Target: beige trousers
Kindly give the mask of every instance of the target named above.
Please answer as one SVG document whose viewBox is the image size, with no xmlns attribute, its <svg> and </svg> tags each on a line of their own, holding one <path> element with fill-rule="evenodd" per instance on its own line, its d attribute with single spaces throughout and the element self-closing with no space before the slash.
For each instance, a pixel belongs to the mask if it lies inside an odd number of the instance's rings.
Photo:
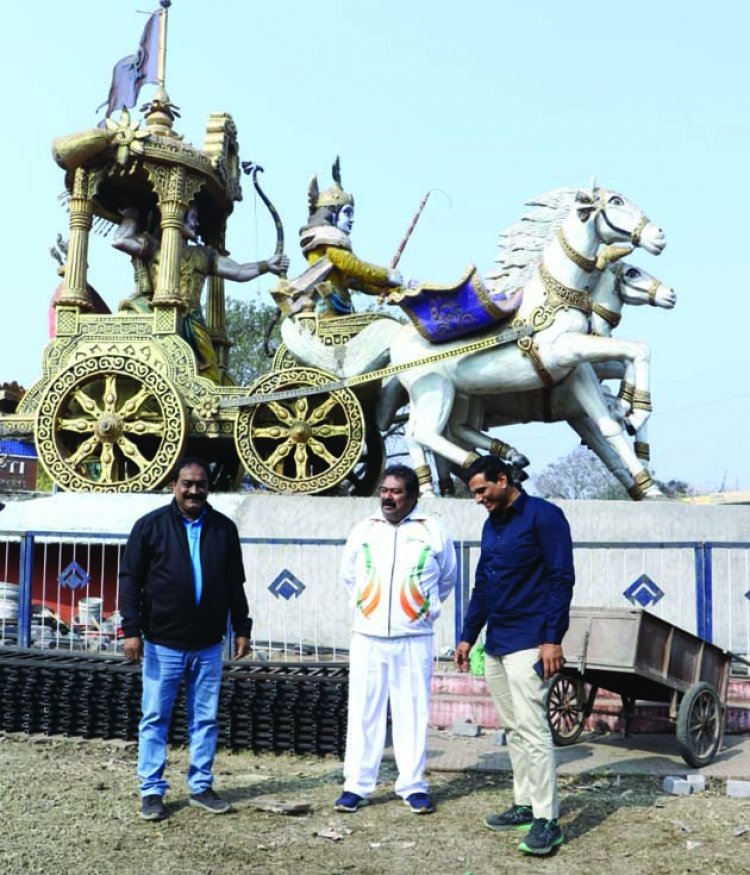
<svg viewBox="0 0 750 875">
<path fill-rule="evenodd" d="M 485 677 L 503 727 L 506 731 L 513 775 L 515 805 L 531 806 L 534 818 L 555 819 L 559 813 L 557 790 L 555 753 L 544 702 L 546 687 L 532 667 L 539 657 L 538 647 L 497 657 L 485 654 Z"/>
</svg>

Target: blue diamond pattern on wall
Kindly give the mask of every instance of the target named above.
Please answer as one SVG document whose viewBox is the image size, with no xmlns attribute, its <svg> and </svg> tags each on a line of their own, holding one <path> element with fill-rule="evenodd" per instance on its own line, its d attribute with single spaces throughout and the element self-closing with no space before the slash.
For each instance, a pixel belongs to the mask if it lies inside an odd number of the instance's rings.
<svg viewBox="0 0 750 875">
<path fill-rule="evenodd" d="M 77 562 L 73 561 L 61 572 L 58 578 L 58 582 L 60 586 L 69 588 L 73 590 L 86 585 L 90 582 L 90 576 Z"/>
<path fill-rule="evenodd" d="M 644 573 L 639 577 L 624 591 L 623 595 L 633 604 L 637 604 L 644 608 L 650 605 L 654 605 L 663 597 L 664 593 L 652 579 Z"/>
<path fill-rule="evenodd" d="M 271 583 L 268 588 L 271 593 L 277 598 L 281 597 L 287 600 L 294 598 L 299 597 L 306 587 L 294 574 L 285 568 Z"/>
</svg>

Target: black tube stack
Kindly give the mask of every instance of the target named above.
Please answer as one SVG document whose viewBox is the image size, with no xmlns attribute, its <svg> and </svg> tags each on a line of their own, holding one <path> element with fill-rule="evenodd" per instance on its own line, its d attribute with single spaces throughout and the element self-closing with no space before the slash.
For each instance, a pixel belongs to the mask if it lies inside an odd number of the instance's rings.
<svg viewBox="0 0 750 875">
<path fill-rule="evenodd" d="M 99 738 L 137 739 L 140 710 L 141 682 L 140 667 L 112 656 L 0 648 L 0 731 Z M 224 665 L 219 707 L 219 743 L 227 748 L 344 756 L 348 673 L 347 665 L 318 663 L 309 664 L 234 662 Z M 187 744 L 186 699 L 182 689 L 178 696 L 170 729 L 170 743 Z"/>
</svg>

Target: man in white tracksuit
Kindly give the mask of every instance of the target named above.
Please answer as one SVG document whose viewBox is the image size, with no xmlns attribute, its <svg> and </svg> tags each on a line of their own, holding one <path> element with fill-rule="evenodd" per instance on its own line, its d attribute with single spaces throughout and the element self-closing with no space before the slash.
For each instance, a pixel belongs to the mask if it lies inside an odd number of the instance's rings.
<svg viewBox="0 0 750 875">
<path fill-rule="evenodd" d="M 394 465 L 385 470 L 380 489 L 380 510 L 354 526 L 343 551 L 341 573 L 355 611 L 350 653 L 348 725 L 344 771 L 344 791 L 335 804 L 336 811 L 353 812 L 367 803 L 369 794 L 375 789 L 386 736 L 387 705 L 390 700 L 394 752 L 399 773 L 394 789 L 415 814 L 427 814 L 435 810 L 424 777 L 433 657 L 433 624 L 440 612 L 440 605 L 453 590 L 456 576 L 455 546 L 438 521 L 421 513 L 416 507 L 419 490 L 417 474 L 408 466 Z"/>
</svg>

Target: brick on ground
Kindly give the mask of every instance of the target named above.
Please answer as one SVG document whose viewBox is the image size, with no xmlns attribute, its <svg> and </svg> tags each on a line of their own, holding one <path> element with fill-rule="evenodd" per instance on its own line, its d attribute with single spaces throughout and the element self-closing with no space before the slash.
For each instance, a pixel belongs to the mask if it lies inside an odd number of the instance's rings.
<svg viewBox="0 0 750 875">
<path fill-rule="evenodd" d="M 481 726 L 466 720 L 456 720 L 452 725 L 452 734 L 454 735 L 466 737 L 478 737 L 481 733 Z"/>
<path fill-rule="evenodd" d="M 666 776 L 663 781 L 663 790 L 667 793 L 674 795 L 689 795 L 691 792 L 691 786 L 689 782 L 683 778 L 678 776 Z"/>
</svg>

